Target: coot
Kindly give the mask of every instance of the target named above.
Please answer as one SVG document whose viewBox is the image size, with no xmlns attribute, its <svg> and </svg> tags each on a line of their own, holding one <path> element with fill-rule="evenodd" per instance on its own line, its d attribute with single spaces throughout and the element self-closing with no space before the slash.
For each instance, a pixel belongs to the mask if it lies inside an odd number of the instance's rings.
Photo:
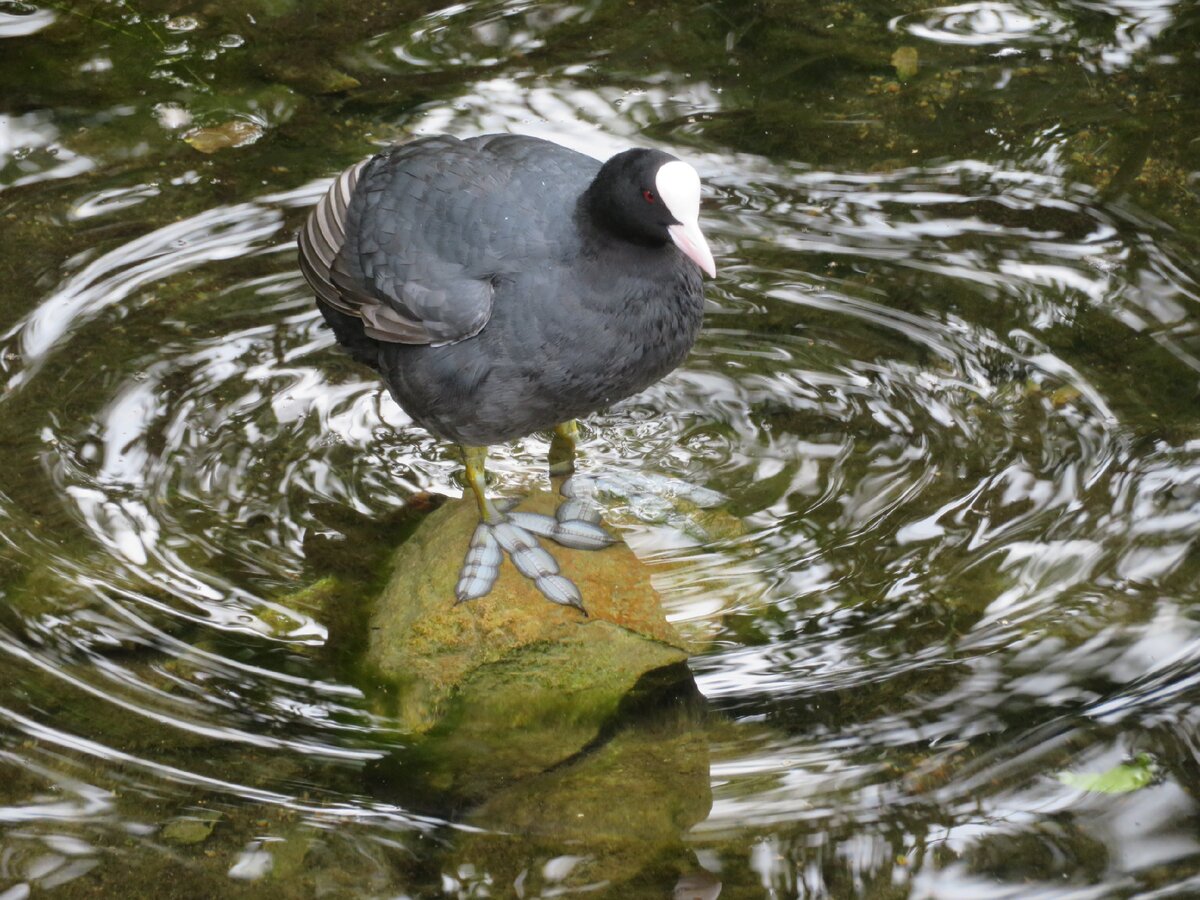
<svg viewBox="0 0 1200 900">
<path fill-rule="evenodd" d="M 505 551 L 550 600 L 582 608 L 578 592 L 530 532 L 541 533 L 571 547 L 602 547 L 610 540 L 589 515 L 540 517 L 507 512 L 485 497 L 486 446 L 554 428 L 556 446 L 572 451 L 576 419 L 642 390 L 681 364 L 696 339 L 702 318 L 702 272 L 715 275 L 715 263 L 698 223 L 701 181 L 692 166 L 658 150 L 629 149 L 602 163 L 546 140 L 520 135 L 487 135 L 464 140 L 434 135 L 392 147 L 344 171 L 314 208 L 299 235 L 299 264 L 339 342 L 358 360 L 378 370 L 399 406 L 433 435 L 460 444 L 469 483 L 479 504 L 481 523 L 472 539 L 457 590 L 459 602 L 488 593 Z"/>
</svg>

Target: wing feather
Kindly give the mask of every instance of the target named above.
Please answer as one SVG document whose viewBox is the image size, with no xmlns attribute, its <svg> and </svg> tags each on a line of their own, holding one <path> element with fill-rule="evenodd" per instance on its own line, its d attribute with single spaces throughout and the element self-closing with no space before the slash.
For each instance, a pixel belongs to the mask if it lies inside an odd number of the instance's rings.
<svg viewBox="0 0 1200 900">
<path fill-rule="evenodd" d="M 517 135 L 491 135 L 464 141 L 441 135 L 393 147 L 344 171 L 314 207 L 299 235 L 300 268 L 320 299 L 332 308 L 361 320 L 364 334 L 379 341 L 410 344 L 443 344 L 470 338 L 485 326 L 491 315 L 496 284 L 517 267 L 536 267 L 561 256 L 575 199 L 600 165 L 594 160 L 544 141 Z M 555 216 L 554 222 L 537 221 L 539 216 Z M 548 180 L 560 190 L 546 191 Z"/>
</svg>

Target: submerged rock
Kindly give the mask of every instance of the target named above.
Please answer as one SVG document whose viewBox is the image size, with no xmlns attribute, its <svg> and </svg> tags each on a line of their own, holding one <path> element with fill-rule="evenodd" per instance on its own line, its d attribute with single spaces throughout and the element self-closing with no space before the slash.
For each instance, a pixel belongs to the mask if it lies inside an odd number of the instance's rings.
<svg viewBox="0 0 1200 900">
<path fill-rule="evenodd" d="M 712 803 L 709 761 L 709 737 L 704 728 L 702 701 L 697 693 L 689 701 L 653 705 L 601 745 L 559 767 L 498 791 L 468 814 L 466 821 L 478 830 L 464 831 L 447 857 L 451 872 L 468 863 L 489 874 L 497 885 L 522 884 L 528 897 L 590 891 L 607 883 L 606 896 L 663 896 L 675 873 L 686 872 L 696 866 L 684 838 L 689 829 L 708 817 Z"/>
<path fill-rule="evenodd" d="M 506 559 L 495 587 L 483 598 L 456 605 L 453 593 L 463 555 L 479 518 L 474 501 L 464 500 L 448 503 L 430 515 L 396 553 L 391 581 L 375 604 L 365 661 L 374 675 L 397 686 L 398 713 L 406 729 L 425 731 L 443 716 L 445 700 L 489 667 L 515 675 L 518 669 L 539 680 L 547 678 L 569 692 L 592 692 L 598 683 L 614 679 L 629 686 L 645 672 L 687 659 L 686 644 L 664 617 L 660 599 L 650 581 L 648 568 L 623 543 L 598 551 L 574 550 L 546 542 L 565 574 L 580 588 L 588 614 L 550 603 Z M 521 504 L 519 509 L 552 514 L 557 498 L 539 492 Z M 527 655 L 530 666 L 519 663 Z"/>
</svg>

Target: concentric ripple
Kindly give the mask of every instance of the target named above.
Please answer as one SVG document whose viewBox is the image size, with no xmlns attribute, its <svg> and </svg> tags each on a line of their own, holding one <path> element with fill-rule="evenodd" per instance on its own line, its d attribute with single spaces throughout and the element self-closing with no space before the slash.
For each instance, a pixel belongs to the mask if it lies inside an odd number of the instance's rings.
<svg viewBox="0 0 1200 900">
<path fill-rule="evenodd" d="M 1068 25 L 1050 9 L 1030 3 L 991 2 L 983 1 L 939 8 L 898 17 L 892 20 L 890 27 L 910 34 L 915 37 L 944 43 L 976 46 L 998 44 L 1049 43 Z"/>
</svg>

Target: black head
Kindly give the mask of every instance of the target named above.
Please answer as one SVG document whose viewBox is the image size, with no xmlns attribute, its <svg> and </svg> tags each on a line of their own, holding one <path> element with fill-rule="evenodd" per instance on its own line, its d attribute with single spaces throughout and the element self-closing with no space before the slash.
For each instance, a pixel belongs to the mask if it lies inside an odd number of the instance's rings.
<svg viewBox="0 0 1200 900">
<path fill-rule="evenodd" d="M 590 212 L 597 223 L 617 236 L 638 244 L 662 245 L 670 241 L 668 226 L 680 223 L 661 197 L 657 177 L 660 170 L 666 163 L 679 162 L 675 157 L 661 151 L 645 149 L 630 149 L 613 156 L 602 167 L 588 190 Z"/>
<path fill-rule="evenodd" d="M 618 154 L 606 161 L 584 195 L 584 201 L 589 214 L 596 225 L 615 236 L 632 243 L 649 246 L 660 246 L 672 243 L 711 277 L 715 272 L 715 265 L 706 241 L 699 227 L 700 182 L 694 168 L 661 150 L 631 149 Z"/>
</svg>

